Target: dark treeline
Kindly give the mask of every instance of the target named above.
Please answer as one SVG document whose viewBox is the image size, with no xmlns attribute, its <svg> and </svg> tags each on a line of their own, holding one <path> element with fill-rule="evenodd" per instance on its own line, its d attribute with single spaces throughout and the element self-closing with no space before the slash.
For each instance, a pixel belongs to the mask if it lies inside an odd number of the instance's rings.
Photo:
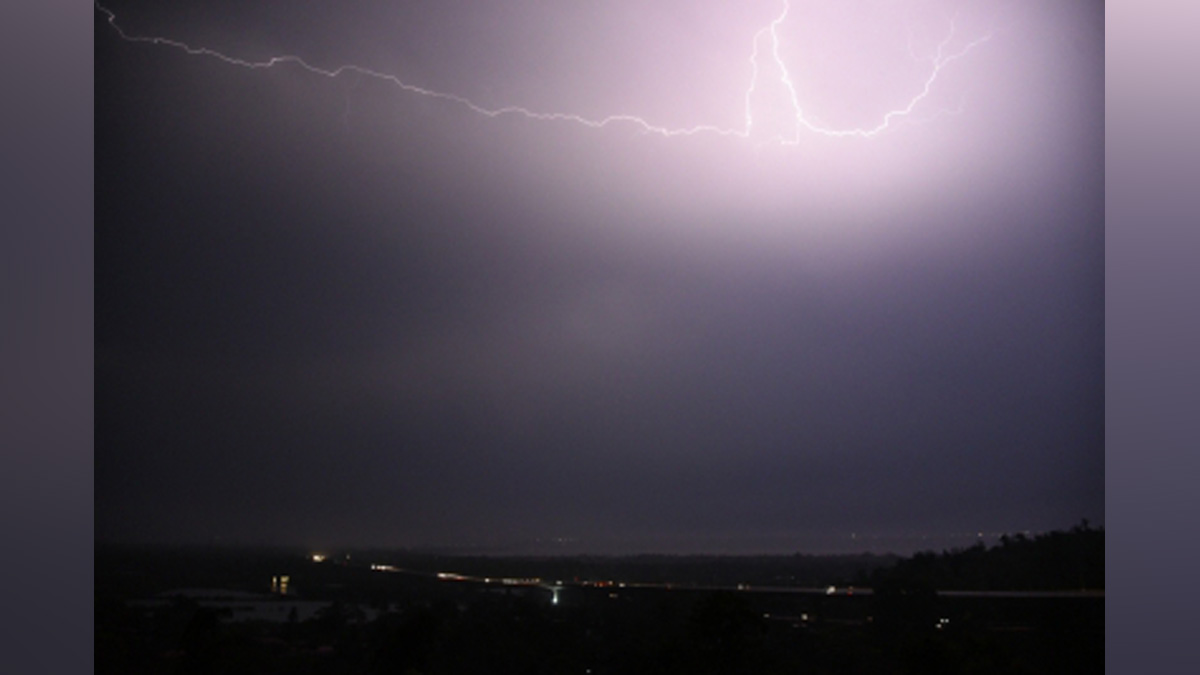
<svg viewBox="0 0 1200 675">
<path fill-rule="evenodd" d="M 905 588 L 951 590 L 1016 591 L 1095 590 L 1104 588 L 1104 529 L 1091 527 L 1086 520 L 1067 531 L 1053 531 L 1030 538 L 1023 534 L 1001 536 L 1000 542 L 990 548 L 981 543 L 969 548 L 946 551 L 942 553 L 922 552 L 900 560 L 890 567 L 876 570 L 872 575 L 871 585 L 877 589 Z"/>
</svg>

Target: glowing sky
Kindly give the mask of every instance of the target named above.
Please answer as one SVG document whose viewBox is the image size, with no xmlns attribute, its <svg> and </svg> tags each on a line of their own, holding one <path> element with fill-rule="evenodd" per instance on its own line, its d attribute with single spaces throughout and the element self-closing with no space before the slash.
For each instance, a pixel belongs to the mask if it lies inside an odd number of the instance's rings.
<svg viewBox="0 0 1200 675">
<path fill-rule="evenodd" d="M 1103 12 L 1088 2 L 504 2 L 107 3 L 96 11 L 96 534 L 107 539 L 505 545 L 566 536 L 594 549 L 862 549 L 860 532 L 901 550 L 922 536 L 1066 527 L 1084 517 L 1103 523 Z"/>
<path fill-rule="evenodd" d="M 943 114 L 961 112 L 961 107 L 924 110 L 944 72 L 955 62 L 965 58 L 993 37 L 991 32 L 965 38 L 959 35 L 959 11 L 945 18 L 945 36 L 919 54 L 912 17 L 905 17 L 903 32 L 907 37 L 907 66 L 922 70 L 919 77 L 894 67 L 887 78 L 880 78 L 878 64 L 896 60 L 901 31 L 893 25 L 889 51 L 858 45 L 852 53 L 844 47 L 834 58 L 839 80 L 855 80 L 860 95 L 847 99 L 876 118 L 864 124 L 824 121 L 806 110 L 793 69 L 793 51 L 784 45 L 797 38 L 798 31 L 790 30 L 791 8 L 789 0 L 778 0 L 778 14 L 755 31 L 749 41 L 749 75 L 743 88 L 743 120 L 738 127 L 707 123 L 681 127 L 656 123 L 635 111 L 593 117 L 568 111 L 532 109 L 519 104 L 487 105 L 467 96 L 418 85 L 386 72 L 355 64 L 331 66 L 314 65 L 299 54 L 281 54 L 258 58 L 242 56 L 164 36 L 132 34 L 125 30 L 112 10 L 97 3 L 96 7 L 116 33 L 128 42 L 165 46 L 196 56 L 216 59 L 231 66 L 257 70 L 292 67 L 327 78 L 351 76 L 390 84 L 406 94 L 456 104 L 485 117 L 515 116 L 537 122 L 561 122 L 593 129 L 627 125 L 645 133 L 670 138 L 712 135 L 752 140 L 758 144 L 798 145 L 805 133 L 834 138 L 872 138 L 908 123 L 928 122 Z M 901 94 L 862 97 L 864 88 L 902 81 Z M 873 15 L 852 12 L 853 21 L 867 27 L 880 20 L 877 6 Z M 872 62 L 874 68 L 864 69 L 863 62 Z M 813 70 L 806 61 L 802 72 Z"/>
</svg>

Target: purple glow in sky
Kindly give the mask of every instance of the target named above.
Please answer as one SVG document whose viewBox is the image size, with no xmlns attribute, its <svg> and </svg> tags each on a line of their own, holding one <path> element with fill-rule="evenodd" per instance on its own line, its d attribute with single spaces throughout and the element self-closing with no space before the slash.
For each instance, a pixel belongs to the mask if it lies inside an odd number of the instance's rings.
<svg viewBox="0 0 1200 675">
<path fill-rule="evenodd" d="M 457 103 L 476 113 L 489 117 L 512 115 L 543 122 L 566 122 L 597 129 L 613 125 L 631 125 L 646 133 L 668 137 L 712 134 L 796 146 L 805 132 L 824 136 L 870 138 L 891 129 L 898 120 L 906 121 L 929 96 L 942 73 L 947 67 L 990 39 L 991 33 L 963 41 L 957 34 L 958 15 L 947 20 L 946 36 L 924 57 L 917 56 L 914 45 L 913 28 L 905 25 L 909 57 L 926 71 L 922 77 L 909 83 L 913 93 L 899 98 L 899 106 L 888 108 L 883 97 L 858 96 L 846 102 L 860 109 L 883 109 L 877 122 L 860 126 L 838 126 L 820 122 L 806 114 L 783 47 L 791 6 L 789 0 L 778 0 L 781 7 L 777 16 L 755 32 L 750 40 L 749 58 L 750 74 L 744 93 L 744 123 L 737 128 L 703 124 L 686 127 L 671 127 L 655 124 L 635 113 L 611 114 L 595 119 L 569 112 L 537 111 L 515 104 L 488 108 L 464 96 L 408 83 L 395 76 L 358 65 L 342 65 L 330 68 L 314 66 L 295 54 L 276 55 L 262 60 L 249 60 L 206 47 L 192 45 L 166 37 L 130 35 L 120 27 L 115 13 L 97 3 L 96 8 L 124 40 L 173 47 L 192 55 L 216 58 L 230 65 L 254 69 L 293 65 L 316 75 L 334 78 L 345 75 L 357 75 L 389 83 L 410 94 Z M 844 54 L 836 57 L 843 76 L 861 78 L 864 61 L 882 61 L 889 56 L 869 47 L 858 54 Z"/>
<path fill-rule="evenodd" d="M 666 155 L 667 170 L 622 168 L 642 200 L 685 209 L 842 209 L 846 200 L 872 203 L 885 210 L 929 190 L 961 194 L 964 179 L 987 180 L 986 171 L 1012 168 L 1014 152 L 1043 152 L 1035 171 L 1053 176 L 1080 158 L 1056 152 L 1076 132 L 1046 88 L 1067 86 L 1086 96 L 1095 83 L 1052 81 L 1063 61 L 1096 57 L 1073 50 L 1070 41 L 1079 39 L 1078 11 L 1038 7 L 1038 3 L 867 0 L 858 2 L 656 3 L 551 3 L 525 1 L 497 6 L 455 1 L 430 10 L 403 3 L 357 3 L 337 11 L 312 2 L 284 11 L 242 10 L 231 19 L 245 24 L 201 42 L 217 29 L 197 30 L 190 19 L 132 28 L 111 9 L 97 4 L 98 16 L 126 40 L 178 50 L 232 67 L 280 70 L 288 82 L 307 75 L 339 79 L 348 125 L 355 113 L 355 91 L 375 86 L 434 101 L 425 113 L 443 116 L 468 139 L 480 124 L 457 114 L 463 110 L 489 118 L 509 117 L 532 124 L 605 131 L 603 144 Z M 195 7 L 186 15 L 205 23 L 221 20 L 217 10 Z M 555 143 L 563 128 L 546 128 L 537 143 Z M 647 146 L 643 135 L 673 140 L 675 146 Z M 353 40 L 335 41 L 358 20 Z M 506 137 L 513 127 L 497 124 L 489 131 Z M 298 25 L 301 38 L 281 38 Z"/>
<path fill-rule="evenodd" d="M 913 0 L 704 2 L 412 1 L 97 4 L 97 536 L 121 539 L 200 539 L 417 545 L 568 538 L 598 549 L 835 549 L 877 540 L 900 550 L 907 535 L 1052 529 L 1103 518 L 1103 11 L 1087 2 Z"/>
</svg>

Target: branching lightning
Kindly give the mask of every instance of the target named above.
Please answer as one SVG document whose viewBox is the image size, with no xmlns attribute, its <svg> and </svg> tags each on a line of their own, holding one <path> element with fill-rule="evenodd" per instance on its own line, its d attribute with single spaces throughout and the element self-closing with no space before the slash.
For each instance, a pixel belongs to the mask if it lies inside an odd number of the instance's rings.
<svg viewBox="0 0 1200 675">
<path fill-rule="evenodd" d="M 805 115 L 790 71 L 780 53 L 781 45 L 780 28 L 790 13 L 790 0 L 783 0 L 783 8 L 778 16 L 754 35 L 750 59 L 752 75 L 744 96 L 744 125 L 740 128 L 725 128 L 713 125 L 700 125 L 678 128 L 656 125 L 635 114 L 616 114 L 601 118 L 590 118 L 566 112 L 541 112 L 514 105 L 497 108 L 484 107 L 463 96 L 414 85 L 389 74 L 356 65 L 345 65 L 330 69 L 312 65 L 298 55 L 281 55 L 258 61 L 251 61 L 165 37 L 140 36 L 127 33 L 118 23 L 114 12 L 95 2 L 95 6 L 123 41 L 168 46 L 196 56 L 207 56 L 229 64 L 251 69 L 268 69 L 284 65 L 294 65 L 314 74 L 332 78 L 347 74 L 356 74 L 388 83 L 408 93 L 451 102 L 488 117 L 515 116 L 540 121 L 573 123 L 595 129 L 620 125 L 632 126 L 648 134 L 670 137 L 710 134 L 748 139 L 757 126 L 752 98 L 760 86 L 760 51 L 768 51 L 788 100 L 790 134 L 776 134 L 771 140 L 786 145 L 797 145 L 805 132 L 831 137 L 849 137 L 868 138 L 878 135 L 913 115 L 919 104 L 929 96 L 942 73 L 952 63 L 964 57 L 991 38 L 990 33 L 978 38 L 953 51 L 949 49 L 956 32 L 955 22 L 951 20 L 948 34 L 938 46 L 934 55 L 928 59 L 928 73 L 918 91 L 902 106 L 884 113 L 876 124 L 864 127 L 836 128 L 823 125 Z M 762 42 L 769 42 L 768 49 L 761 48 Z"/>
</svg>

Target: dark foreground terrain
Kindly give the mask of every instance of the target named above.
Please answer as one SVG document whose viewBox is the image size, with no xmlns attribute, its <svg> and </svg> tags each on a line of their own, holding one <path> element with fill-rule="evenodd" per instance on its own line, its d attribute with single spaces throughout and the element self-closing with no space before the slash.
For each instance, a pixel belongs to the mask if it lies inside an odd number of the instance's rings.
<svg viewBox="0 0 1200 675">
<path fill-rule="evenodd" d="M 307 551 L 218 548 L 141 548 L 98 544 L 96 552 L 95 663 L 100 673 L 889 673 L 1103 673 L 1103 531 L 1084 526 L 1034 538 L 1006 538 L 1000 545 L 909 557 L 867 556 L 485 558 L 379 551 L 326 552 L 320 561 Z"/>
</svg>

